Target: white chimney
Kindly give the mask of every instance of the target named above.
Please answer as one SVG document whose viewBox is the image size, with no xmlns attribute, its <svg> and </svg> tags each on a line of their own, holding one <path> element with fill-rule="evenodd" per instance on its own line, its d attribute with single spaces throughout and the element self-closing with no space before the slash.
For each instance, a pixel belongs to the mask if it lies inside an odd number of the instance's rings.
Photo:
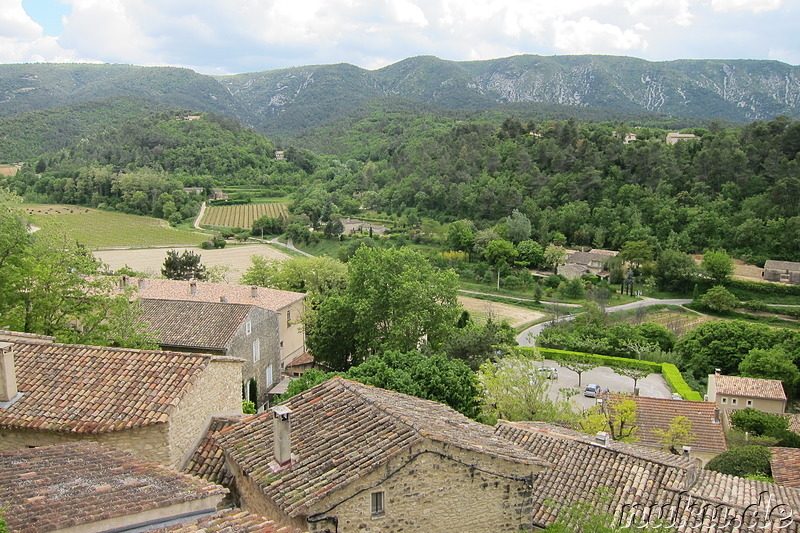
<svg viewBox="0 0 800 533">
<path fill-rule="evenodd" d="M 690 446 L 683 446 L 682 449 L 682 455 L 688 457 L 690 456 L 691 448 Z"/>
<path fill-rule="evenodd" d="M 716 368 L 715 371 L 715 375 L 717 376 L 721 375 L 721 370 L 720 368 Z"/>
<path fill-rule="evenodd" d="M 144 290 L 146 287 L 146 279 L 144 278 L 140 278 L 138 281 L 138 289 L 140 290 Z"/>
<path fill-rule="evenodd" d="M 609 443 L 610 437 L 608 433 L 603 431 L 601 431 L 596 434 L 595 439 L 595 444 L 606 447 L 610 444 Z"/>
<path fill-rule="evenodd" d="M 251 297 L 253 298 L 257 298 L 258 296 L 258 287 L 256 286 L 252 286 L 251 289 Z"/>
<path fill-rule="evenodd" d="M 16 398 L 18 393 L 15 369 L 14 355 L 13 348 L 13 344 L 8 342 L 0 342 L 0 402 L 10 402 Z"/>
<path fill-rule="evenodd" d="M 191 281 L 189 286 L 191 295 L 195 295 L 197 292 L 197 282 L 195 281 Z"/>
<path fill-rule="evenodd" d="M 287 466 L 291 463 L 291 423 L 290 419 L 291 409 L 283 405 L 276 405 L 270 409 L 273 413 L 273 430 L 274 452 L 274 461 L 280 469 Z"/>
</svg>

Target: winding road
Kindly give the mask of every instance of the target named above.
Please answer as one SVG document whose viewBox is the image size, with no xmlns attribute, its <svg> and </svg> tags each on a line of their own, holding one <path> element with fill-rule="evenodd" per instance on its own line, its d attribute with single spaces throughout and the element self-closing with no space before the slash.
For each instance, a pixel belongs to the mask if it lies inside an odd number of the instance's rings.
<svg viewBox="0 0 800 533">
<path fill-rule="evenodd" d="M 606 308 L 609 313 L 658 305 L 683 305 L 691 302 L 691 299 L 656 299 L 646 297 L 639 301 Z M 546 327 L 550 325 L 553 321 L 547 321 L 535 325 L 521 332 L 516 339 L 520 346 L 533 346 L 535 337 Z M 574 319 L 573 315 L 569 314 L 559 318 L 557 322 L 567 321 Z"/>
</svg>

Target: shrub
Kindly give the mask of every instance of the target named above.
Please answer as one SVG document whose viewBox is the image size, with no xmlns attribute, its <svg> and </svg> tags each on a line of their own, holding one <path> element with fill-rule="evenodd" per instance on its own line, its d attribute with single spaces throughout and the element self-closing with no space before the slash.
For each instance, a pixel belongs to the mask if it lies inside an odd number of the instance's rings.
<svg viewBox="0 0 800 533">
<path fill-rule="evenodd" d="M 691 389 L 676 366 L 669 363 L 664 363 L 661 365 L 662 369 L 662 375 L 672 391 L 681 395 L 685 400 L 696 401 L 703 401 L 701 395 L 696 391 Z"/>
<path fill-rule="evenodd" d="M 742 477 L 754 475 L 762 475 L 771 476 L 771 464 L 770 466 L 771 452 L 767 447 L 750 445 L 734 448 L 715 457 L 706 465 L 706 469 L 726 474 Z"/>
</svg>

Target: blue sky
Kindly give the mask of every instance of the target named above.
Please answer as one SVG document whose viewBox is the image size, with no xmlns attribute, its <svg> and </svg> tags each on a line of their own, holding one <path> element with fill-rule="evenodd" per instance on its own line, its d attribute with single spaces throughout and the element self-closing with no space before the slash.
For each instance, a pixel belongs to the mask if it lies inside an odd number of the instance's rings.
<svg viewBox="0 0 800 533">
<path fill-rule="evenodd" d="M 312 64 L 349 63 L 368 69 L 379 68 L 411 56 L 431 55 L 450 60 L 479 60 L 522 54 L 558 55 L 591 53 L 633 56 L 655 61 L 678 59 L 774 59 L 794 65 L 800 64 L 800 0 L 227 0 L 0 0 L 0 63 L 39 62 L 99 62 L 182 66 L 207 74 L 232 74 Z"/>
</svg>

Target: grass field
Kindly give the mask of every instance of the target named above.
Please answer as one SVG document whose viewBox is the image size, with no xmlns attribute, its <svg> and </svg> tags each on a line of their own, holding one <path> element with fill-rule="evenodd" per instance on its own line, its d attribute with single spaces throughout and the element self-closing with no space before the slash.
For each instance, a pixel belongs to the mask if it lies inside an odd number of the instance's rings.
<svg viewBox="0 0 800 533">
<path fill-rule="evenodd" d="M 98 210 L 75 206 L 43 205 L 22 205 L 23 209 L 29 214 L 31 223 L 43 231 L 65 233 L 70 237 L 90 248 L 167 246 L 174 245 L 195 246 L 207 239 L 208 235 L 172 228 L 163 220 L 147 217 Z"/>
<path fill-rule="evenodd" d="M 288 216 L 288 211 L 285 204 L 275 202 L 259 203 L 242 205 L 222 206 L 208 206 L 201 221 L 201 225 L 250 229 L 255 220 L 263 216 L 275 218 L 284 218 Z"/>
</svg>

